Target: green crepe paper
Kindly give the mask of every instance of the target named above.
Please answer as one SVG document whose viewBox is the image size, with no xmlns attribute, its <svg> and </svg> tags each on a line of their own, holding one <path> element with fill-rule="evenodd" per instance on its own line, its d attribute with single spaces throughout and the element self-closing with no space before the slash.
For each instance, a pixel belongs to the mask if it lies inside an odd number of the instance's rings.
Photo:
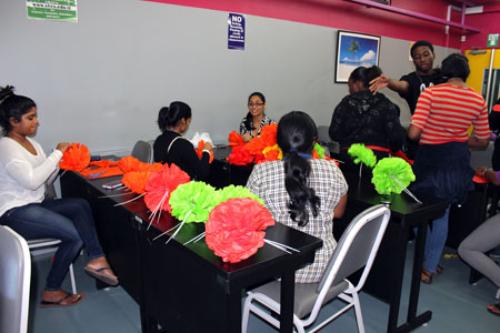
<svg viewBox="0 0 500 333">
<path fill-rule="evenodd" d="M 210 211 L 220 202 L 217 199 L 216 190 L 211 186 L 203 182 L 194 181 L 193 181 L 179 185 L 171 194 L 169 202 L 172 209 L 171 215 L 185 223 L 198 222 L 207 222 Z"/>
<path fill-rule="evenodd" d="M 255 200 L 260 204 L 264 206 L 263 200 L 258 196 L 245 187 L 241 186 L 230 185 L 225 187 L 217 192 L 218 199 L 218 203 L 221 203 L 233 198 L 249 198 Z"/>
<path fill-rule="evenodd" d="M 407 188 L 410 183 L 415 180 L 415 176 L 409 163 L 398 157 L 388 157 L 380 160 L 372 171 L 372 182 L 375 186 L 376 191 L 380 194 L 400 193 Z"/>
<path fill-rule="evenodd" d="M 363 144 L 352 144 L 348 150 L 348 154 L 354 159 L 354 163 L 357 164 L 362 163 L 371 168 L 373 168 L 378 160 L 372 150 L 368 148 Z"/>
<path fill-rule="evenodd" d="M 325 148 L 318 143 L 315 143 L 313 147 L 313 150 L 316 152 L 320 159 L 324 159 L 325 157 Z"/>
</svg>

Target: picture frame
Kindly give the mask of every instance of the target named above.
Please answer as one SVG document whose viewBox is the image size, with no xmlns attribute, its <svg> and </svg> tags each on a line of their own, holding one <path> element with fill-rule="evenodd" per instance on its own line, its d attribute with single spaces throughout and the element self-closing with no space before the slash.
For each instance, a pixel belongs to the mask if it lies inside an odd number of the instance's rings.
<svg viewBox="0 0 500 333">
<path fill-rule="evenodd" d="M 339 30 L 337 36 L 337 44 L 335 65 L 335 77 L 334 79 L 336 83 L 347 83 L 351 72 L 356 68 L 360 66 L 370 67 L 374 65 L 379 65 L 380 49 L 380 45 L 381 37 L 377 36 L 347 31 L 343 31 Z"/>
</svg>

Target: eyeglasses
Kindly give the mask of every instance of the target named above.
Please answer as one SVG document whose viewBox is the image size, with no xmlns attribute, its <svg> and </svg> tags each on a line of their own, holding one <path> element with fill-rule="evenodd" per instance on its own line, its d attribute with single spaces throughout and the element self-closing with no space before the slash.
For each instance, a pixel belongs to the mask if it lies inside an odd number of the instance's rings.
<svg viewBox="0 0 500 333">
<path fill-rule="evenodd" d="M 249 103 L 248 106 L 249 108 L 254 107 L 259 107 L 264 105 L 264 103 Z"/>
</svg>

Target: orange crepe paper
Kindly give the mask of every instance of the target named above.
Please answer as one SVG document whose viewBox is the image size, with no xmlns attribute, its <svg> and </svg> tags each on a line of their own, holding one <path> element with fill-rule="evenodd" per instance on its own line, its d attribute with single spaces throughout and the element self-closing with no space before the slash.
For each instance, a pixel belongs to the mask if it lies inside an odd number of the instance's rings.
<svg viewBox="0 0 500 333">
<path fill-rule="evenodd" d="M 65 151 L 59 164 L 59 167 L 64 170 L 73 171 L 81 171 L 89 165 L 90 161 L 90 153 L 87 147 L 82 144 L 76 143 L 70 145 Z"/>
<path fill-rule="evenodd" d="M 123 174 L 122 182 L 128 189 L 137 194 L 141 194 L 145 192 L 145 187 L 148 180 L 152 173 L 153 172 L 147 171 L 134 171 Z"/>
<path fill-rule="evenodd" d="M 203 151 L 204 147 L 206 142 L 204 140 L 200 140 L 196 149 L 196 153 L 197 155 L 200 160 L 202 159 Z M 210 165 L 213 161 L 214 159 L 214 154 L 211 152 L 209 152 L 209 163 Z"/>
</svg>

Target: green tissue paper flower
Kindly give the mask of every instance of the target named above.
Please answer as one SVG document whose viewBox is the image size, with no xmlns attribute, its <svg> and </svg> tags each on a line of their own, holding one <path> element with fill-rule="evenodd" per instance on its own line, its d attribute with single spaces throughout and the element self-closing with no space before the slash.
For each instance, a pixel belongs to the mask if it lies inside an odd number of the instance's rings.
<svg viewBox="0 0 500 333">
<path fill-rule="evenodd" d="M 169 202 L 172 209 L 171 215 L 185 223 L 196 222 L 206 222 L 211 211 L 219 202 L 217 199 L 216 190 L 211 186 L 203 182 L 196 181 L 192 181 L 178 186 L 171 194 Z"/>
<path fill-rule="evenodd" d="M 324 159 L 325 157 L 325 148 L 318 143 L 315 143 L 313 147 L 313 152 L 314 150 L 320 159 Z"/>
<path fill-rule="evenodd" d="M 264 203 L 262 199 L 245 187 L 241 186 L 230 185 L 225 187 L 217 192 L 218 199 L 218 203 L 221 203 L 233 198 L 249 198 L 257 201 L 259 204 L 264 205 Z"/>
<path fill-rule="evenodd" d="M 362 163 L 371 168 L 372 168 L 376 165 L 377 159 L 373 151 L 365 146 L 364 144 L 352 144 L 348 150 L 348 154 L 354 159 L 354 163 L 357 164 Z"/>
<path fill-rule="evenodd" d="M 384 158 L 378 162 L 372 172 L 372 182 L 375 186 L 376 191 L 380 194 L 401 193 L 411 182 L 415 181 L 415 176 L 409 163 L 398 157 L 387 157 L 389 158 Z"/>
</svg>

